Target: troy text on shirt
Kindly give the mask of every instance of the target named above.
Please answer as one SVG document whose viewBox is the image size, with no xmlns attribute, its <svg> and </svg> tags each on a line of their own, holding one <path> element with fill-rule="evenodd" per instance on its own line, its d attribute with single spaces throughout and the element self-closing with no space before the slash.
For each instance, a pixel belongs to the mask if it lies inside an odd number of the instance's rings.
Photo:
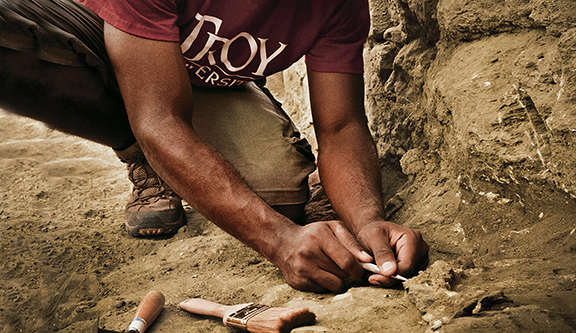
<svg viewBox="0 0 576 333">
<path fill-rule="evenodd" d="M 266 43 L 268 39 L 258 37 L 257 39 L 247 32 L 240 32 L 236 36 L 229 38 L 218 36 L 222 24 L 222 20 L 216 17 L 197 13 L 195 17 L 198 22 L 189 35 L 181 45 L 182 52 L 185 58 L 188 70 L 206 83 L 211 85 L 222 86 L 231 86 L 240 84 L 258 77 L 262 77 L 269 63 L 281 53 L 286 48 L 287 44 L 279 42 L 279 47 L 269 55 Z M 242 64 L 233 64 L 234 56 L 230 56 L 230 46 L 235 43 L 247 43 L 250 53 L 248 59 Z M 205 24 L 207 28 L 214 30 L 206 32 L 208 36 L 204 47 L 196 54 L 189 54 L 195 41 L 196 41 Z M 255 71 L 241 75 L 240 72 L 254 61 L 259 61 L 259 65 Z M 200 63 L 206 56 L 209 66 L 203 65 Z M 220 49 L 220 56 L 218 60 L 213 54 Z"/>
</svg>

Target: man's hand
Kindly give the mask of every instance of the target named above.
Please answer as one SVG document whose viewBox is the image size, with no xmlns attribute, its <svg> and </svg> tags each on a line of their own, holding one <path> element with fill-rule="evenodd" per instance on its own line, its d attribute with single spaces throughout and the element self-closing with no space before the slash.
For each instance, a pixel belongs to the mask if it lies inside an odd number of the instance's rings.
<svg viewBox="0 0 576 333">
<path fill-rule="evenodd" d="M 369 282 L 376 285 L 389 286 L 399 282 L 389 277 L 392 275 L 397 274 L 407 277 L 417 272 L 414 271 L 427 263 L 429 246 L 423 239 L 419 231 L 384 221 L 380 221 L 367 224 L 358 232 L 357 238 L 360 243 L 374 255 L 377 266 L 380 268 L 381 274 L 370 275 Z"/>
<path fill-rule="evenodd" d="M 302 226 L 294 225 L 282 233 L 282 244 L 277 250 L 277 256 L 272 261 L 281 269 L 288 284 L 297 289 L 307 291 L 324 292 L 328 290 L 334 292 L 340 291 L 343 286 L 343 279 L 349 277 L 359 279 L 363 276 L 364 272 L 358 261 L 370 262 L 373 258 L 365 252 L 346 228 L 341 221 L 329 221 L 327 222 L 317 222 Z"/>
<path fill-rule="evenodd" d="M 388 222 L 374 222 L 366 225 L 358 235 L 358 242 L 341 221 L 314 222 L 303 227 L 295 225 L 284 232 L 282 244 L 274 261 L 277 266 L 281 269 L 288 284 L 297 289 L 307 291 L 324 292 L 328 290 L 334 292 L 340 291 L 343 286 L 343 279 L 349 277 L 360 279 L 365 272 L 358 262 L 373 262 L 373 258 L 364 249 L 373 253 L 377 264 L 383 274 L 371 274 L 368 281 L 375 285 L 390 286 L 399 282 L 389 276 L 396 274 L 407 276 L 412 274 L 427 261 L 428 246 L 418 231 Z"/>
</svg>

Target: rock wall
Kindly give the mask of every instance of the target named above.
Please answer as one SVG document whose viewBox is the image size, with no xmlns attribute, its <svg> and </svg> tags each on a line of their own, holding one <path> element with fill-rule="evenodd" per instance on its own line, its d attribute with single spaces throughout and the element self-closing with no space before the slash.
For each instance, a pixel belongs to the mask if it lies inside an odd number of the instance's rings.
<svg viewBox="0 0 576 333">
<path fill-rule="evenodd" d="M 371 0 L 372 27 L 365 49 L 366 108 L 377 143 L 382 164 L 397 165 L 406 175 L 414 175 L 423 169 L 410 167 L 416 159 L 425 159 L 463 179 L 493 181 L 502 184 L 546 184 L 559 188 L 576 197 L 575 143 L 576 139 L 576 18 L 576 3 L 572 0 L 482 0 L 472 1 L 450 0 Z M 307 135 L 313 135 L 308 109 L 305 71 L 301 62 L 284 72 L 285 105 Z"/>
</svg>

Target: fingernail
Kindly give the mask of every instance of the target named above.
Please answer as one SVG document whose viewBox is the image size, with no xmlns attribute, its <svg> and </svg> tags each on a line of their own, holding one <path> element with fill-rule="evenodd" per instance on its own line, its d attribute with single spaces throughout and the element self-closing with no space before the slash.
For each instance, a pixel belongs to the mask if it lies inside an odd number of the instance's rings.
<svg viewBox="0 0 576 333">
<path fill-rule="evenodd" d="M 362 254 L 365 255 L 369 256 L 369 254 L 365 251 L 361 251 Z"/>
<path fill-rule="evenodd" d="M 394 265 L 392 262 L 385 262 L 381 267 L 381 272 L 385 274 L 386 273 L 387 273 L 393 269 Z"/>
</svg>

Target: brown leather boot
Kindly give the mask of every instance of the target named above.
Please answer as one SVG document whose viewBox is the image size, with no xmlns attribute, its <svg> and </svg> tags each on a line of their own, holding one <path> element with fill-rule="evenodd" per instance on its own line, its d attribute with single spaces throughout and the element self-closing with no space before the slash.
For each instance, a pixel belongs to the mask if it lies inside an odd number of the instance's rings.
<svg viewBox="0 0 576 333">
<path fill-rule="evenodd" d="M 127 232 L 132 236 L 151 236 L 176 233 L 179 228 L 184 224 L 185 218 L 185 213 L 183 208 L 181 199 L 156 173 L 149 164 L 139 146 L 137 142 L 134 145 L 123 151 L 115 151 L 120 160 L 127 164 L 128 173 L 128 177 L 134 186 L 131 196 L 125 210 L 125 227 Z"/>
</svg>

